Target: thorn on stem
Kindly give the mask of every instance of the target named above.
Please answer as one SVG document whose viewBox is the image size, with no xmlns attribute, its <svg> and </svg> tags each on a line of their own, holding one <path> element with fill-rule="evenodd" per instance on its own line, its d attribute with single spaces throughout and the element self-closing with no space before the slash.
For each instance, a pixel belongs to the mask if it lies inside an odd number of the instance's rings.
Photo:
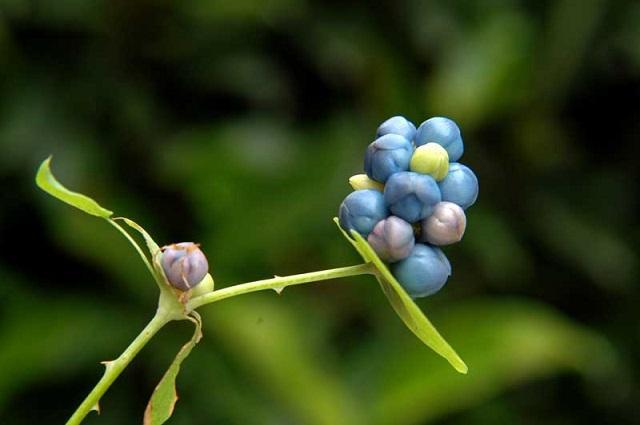
<svg viewBox="0 0 640 425">
<path fill-rule="evenodd" d="M 95 411 L 99 416 L 101 413 L 101 409 L 99 403 L 100 402 L 96 402 L 96 403 L 91 409 L 91 411 Z"/>
</svg>

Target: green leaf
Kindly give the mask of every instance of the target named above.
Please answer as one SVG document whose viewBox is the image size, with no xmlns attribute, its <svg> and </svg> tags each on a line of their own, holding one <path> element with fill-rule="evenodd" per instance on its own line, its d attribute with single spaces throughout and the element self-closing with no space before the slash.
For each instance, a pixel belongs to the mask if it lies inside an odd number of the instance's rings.
<svg viewBox="0 0 640 425">
<path fill-rule="evenodd" d="M 176 356 L 168 369 L 155 389 L 145 410 L 144 419 L 144 425 L 160 425 L 167 421 L 171 416 L 178 398 L 175 386 L 175 382 L 180 369 L 181 364 L 188 356 L 194 347 L 200 340 L 202 336 L 202 324 L 200 316 L 195 312 L 188 318 L 195 324 L 195 328 L 193 336 L 181 349 Z"/>
<path fill-rule="evenodd" d="M 351 237 L 340 227 L 338 219 L 334 217 L 334 221 L 344 236 L 354 247 L 366 262 L 371 262 L 376 268 L 378 272 L 376 276 L 385 295 L 398 315 L 409 329 L 423 342 L 437 353 L 446 359 L 459 373 L 467 374 L 468 368 L 464 362 L 440 334 L 391 273 L 384 263 L 380 259 L 365 239 L 359 234 L 352 230 Z"/>
<path fill-rule="evenodd" d="M 107 218 L 111 216 L 113 212 L 102 207 L 94 200 L 82 194 L 71 191 L 62 185 L 53 175 L 50 168 L 50 164 L 52 157 L 50 156 L 39 167 L 36 177 L 36 184 L 43 190 L 58 199 L 87 213 L 98 217 Z"/>
</svg>

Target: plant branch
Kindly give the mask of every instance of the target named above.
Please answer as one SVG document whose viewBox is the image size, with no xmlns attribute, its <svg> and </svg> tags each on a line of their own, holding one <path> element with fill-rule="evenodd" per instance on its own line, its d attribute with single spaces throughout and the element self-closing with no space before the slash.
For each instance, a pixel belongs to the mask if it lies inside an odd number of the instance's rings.
<svg viewBox="0 0 640 425">
<path fill-rule="evenodd" d="M 106 369 L 103 376 L 66 423 L 66 425 L 79 425 L 92 410 L 99 410 L 99 401 L 107 390 L 138 353 L 164 325 L 173 320 L 189 319 L 188 314 L 200 306 L 212 303 L 223 299 L 248 293 L 268 289 L 273 289 L 279 292 L 286 286 L 295 285 L 344 277 L 377 273 L 375 268 L 370 262 L 357 265 L 301 274 L 262 280 L 240 284 L 214 291 L 191 300 L 184 306 L 175 299 L 168 300 L 162 297 L 167 295 L 161 294 L 159 308 L 156 314 L 148 324 L 119 357 L 112 361 L 104 362 Z M 121 227 L 111 220 L 107 220 L 126 236 L 131 242 L 131 237 Z M 132 244 L 137 247 L 136 243 L 132 240 Z"/>
<path fill-rule="evenodd" d="M 65 425 L 77 425 L 81 423 L 91 410 L 97 410 L 99 413 L 99 400 L 104 394 L 115 380 L 138 353 L 165 324 L 172 320 L 171 316 L 159 311 L 140 333 L 117 359 L 107 362 L 103 362 L 105 369 L 103 376 L 69 419 Z"/>
<path fill-rule="evenodd" d="M 309 283 L 319 281 L 359 275 L 366 274 L 375 274 L 377 269 L 370 263 L 365 263 L 357 265 L 301 274 L 287 276 L 283 277 L 277 276 L 273 278 L 240 284 L 213 291 L 209 293 L 192 299 L 186 305 L 186 311 L 189 312 L 202 306 L 208 304 L 227 298 L 252 292 L 268 289 L 273 289 L 279 292 L 287 286 Z"/>
</svg>

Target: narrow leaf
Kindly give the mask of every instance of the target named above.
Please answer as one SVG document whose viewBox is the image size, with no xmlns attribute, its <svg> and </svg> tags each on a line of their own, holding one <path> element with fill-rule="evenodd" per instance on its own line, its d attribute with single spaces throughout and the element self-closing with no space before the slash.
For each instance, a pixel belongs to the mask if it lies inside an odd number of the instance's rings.
<svg viewBox="0 0 640 425">
<path fill-rule="evenodd" d="M 188 318 L 195 324 L 195 328 L 193 336 L 180 350 L 155 389 L 145 410 L 144 419 L 144 425 L 160 425 L 167 421 L 172 415 L 176 403 L 178 399 L 175 384 L 176 379 L 180 370 L 181 363 L 186 359 L 195 345 L 199 342 L 202 336 L 201 326 L 202 327 L 200 316 L 195 312 Z"/>
<path fill-rule="evenodd" d="M 170 287 L 160 263 L 160 258 L 161 250 L 158 245 L 144 228 L 132 220 L 124 217 L 119 217 L 113 220 L 122 220 L 129 226 L 140 233 L 144 239 L 150 254 L 150 270 L 161 291 L 170 291 Z M 147 263 L 147 257 L 143 258 Z"/>
<path fill-rule="evenodd" d="M 87 213 L 98 217 L 107 218 L 111 216 L 113 212 L 102 207 L 94 200 L 82 194 L 71 191 L 62 185 L 53 175 L 50 168 L 51 155 L 39 167 L 36 177 L 36 184 L 43 190 L 58 199 Z"/>
<path fill-rule="evenodd" d="M 144 228 L 132 220 L 125 217 L 117 218 L 123 220 L 126 224 L 134 229 L 140 233 L 143 237 L 149 250 L 152 259 L 160 252 L 160 248 L 157 244 Z"/>
<path fill-rule="evenodd" d="M 441 335 L 394 277 L 386 266 L 363 237 L 355 231 L 351 231 L 352 238 L 340 227 L 338 219 L 333 219 L 342 233 L 366 262 L 371 262 L 378 271 L 376 276 L 385 295 L 396 312 L 408 328 L 423 342 L 437 353 L 446 359 L 458 372 L 466 374 L 469 368 Z"/>
</svg>

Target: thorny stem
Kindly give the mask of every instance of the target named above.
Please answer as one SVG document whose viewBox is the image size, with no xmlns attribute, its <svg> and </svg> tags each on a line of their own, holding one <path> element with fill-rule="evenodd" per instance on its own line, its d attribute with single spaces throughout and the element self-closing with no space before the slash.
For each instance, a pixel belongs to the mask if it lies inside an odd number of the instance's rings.
<svg viewBox="0 0 640 425">
<path fill-rule="evenodd" d="M 358 265 L 338 268 L 283 277 L 277 276 L 273 278 L 255 281 L 236 285 L 217 290 L 190 300 L 186 305 L 186 311 L 188 312 L 207 304 L 231 297 L 257 291 L 268 289 L 274 289 L 279 291 L 287 286 L 352 276 L 366 274 L 375 274 L 375 269 L 370 262 Z"/>
<path fill-rule="evenodd" d="M 117 359 L 105 363 L 106 368 L 103 376 L 66 423 L 66 425 L 79 425 L 92 410 L 99 410 L 99 401 L 116 379 L 139 352 L 165 324 L 173 320 L 187 319 L 189 313 L 201 306 L 232 297 L 252 292 L 268 289 L 280 290 L 287 286 L 365 274 L 376 274 L 375 268 L 370 262 L 358 265 L 281 277 L 277 276 L 273 278 L 240 284 L 217 290 L 190 300 L 184 307 L 184 311 L 178 312 L 159 308 L 156 314 L 141 332 Z M 109 219 L 110 223 L 125 235 L 130 240 L 130 236 L 116 223 Z"/>
<path fill-rule="evenodd" d="M 105 370 L 103 376 L 73 414 L 66 423 L 66 425 L 77 425 L 82 422 L 89 412 L 96 409 L 99 413 L 99 400 L 104 394 L 115 380 L 138 353 L 165 324 L 172 320 L 170 315 L 158 312 L 118 358 L 112 361 L 104 362 Z"/>
</svg>

